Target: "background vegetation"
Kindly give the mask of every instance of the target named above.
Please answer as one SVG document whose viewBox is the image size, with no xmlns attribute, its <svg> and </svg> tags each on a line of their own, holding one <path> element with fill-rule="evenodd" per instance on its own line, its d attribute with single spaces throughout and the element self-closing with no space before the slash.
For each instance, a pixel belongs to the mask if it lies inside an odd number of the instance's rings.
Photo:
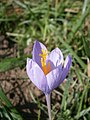
<svg viewBox="0 0 90 120">
<path fill-rule="evenodd" d="M 54 91 L 54 93 L 59 95 L 61 99 L 58 103 L 60 109 L 56 109 L 54 105 L 57 101 L 54 100 L 52 103 L 52 112 L 53 120 L 90 120 L 90 70 L 86 68 L 90 65 L 89 61 L 90 57 L 90 1 L 88 0 L 7 0 L 2 0 L 4 1 L 0 1 L 0 35 L 4 35 L 7 40 L 12 44 L 13 43 L 17 45 L 17 56 L 13 57 L 1 56 L 0 61 L 0 72 L 6 72 L 17 67 L 24 69 L 26 64 L 26 59 L 27 57 L 31 57 L 31 52 L 29 54 L 25 54 L 24 51 L 28 46 L 31 46 L 30 51 L 32 50 L 33 42 L 37 39 L 46 45 L 49 51 L 50 51 L 56 47 L 59 47 L 63 53 L 65 57 L 66 57 L 68 53 L 71 54 L 73 61 L 71 70 L 67 79 L 66 83 L 59 86 L 59 88 Z M 6 91 L 1 88 L 0 89 L 0 116 L 1 120 L 21 120 L 25 119 L 21 117 L 21 115 L 16 109 L 7 97 L 6 98 L 5 92 Z M 44 120 L 48 119 L 47 114 L 47 110 L 46 105 L 39 101 L 39 98 L 38 98 L 32 94 L 32 97 L 33 103 L 37 104 L 38 107 L 37 118 L 34 118 L 34 120 Z M 42 110 L 46 114 L 46 118 L 40 115 Z M 32 120 L 32 118 L 29 118 L 29 120 Z M 52 96 L 53 98 L 53 93 Z"/>
</svg>

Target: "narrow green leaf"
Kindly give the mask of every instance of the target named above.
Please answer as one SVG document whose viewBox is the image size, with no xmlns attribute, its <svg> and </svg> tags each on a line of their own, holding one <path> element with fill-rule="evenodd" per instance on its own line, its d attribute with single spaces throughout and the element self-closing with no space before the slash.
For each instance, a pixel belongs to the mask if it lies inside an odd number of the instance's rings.
<svg viewBox="0 0 90 120">
<path fill-rule="evenodd" d="M 9 113 L 11 116 L 15 116 L 19 119 L 17 120 L 23 120 L 19 113 L 13 106 L 9 100 L 6 96 L 3 90 L 0 88 L 0 98 L 5 105 L 3 106 L 5 106 L 10 110 Z M 5 108 L 5 110 L 6 110 L 6 109 Z"/>
<path fill-rule="evenodd" d="M 67 38 L 70 38 L 69 42 L 70 44 L 70 42 L 74 36 L 76 32 L 80 29 L 82 25 L 85 21 L 85 20 L 89 14 L 90 12 L 90 6 L 89 6 L 86 11 L 85 14 L 84 14 L 79 18 L 81 19 L 77 19 L 76 23 L 73 25 L 72 30 L 68 36 L 70 36 Z"/>
<path fill-rule="evenodd" d="M 90 52 L 89 43 L 85 40 L 83 38 L 83 43 L 86 54 L 90 60 Z"/>
<path fill-rule="evenodd" d="M 85 109 L 76 115 L 75 118 L 76 119 L 78 120 L 79 118 L 85 115 L 90 112 L 90 107 L 86 108 L 88 109 Z"/>
<path fill-rule="evenodd" d="M 59 36 L 58 38 L 60 41 L 68 50 L 72 55 L 74 59 L 75 58 L 84 70 L 85 69 L 86 69 L 87 66 L 86 65 L 80 58 L 72 49 L 70 46 L 71 45 L 69 45 Z"/>
<path fill-rule="evenodd" d="M 78 107 L 78 112 L 77 113 L 79 114 L 82 108 L 82 104 L 83 104 L 84 97 L 88 90 L 88 83 L 87 86 L 85 86 L 84 90 L 81 97 L 80 103 Z"/>
<path fill-rule="evenodd" d="M 62 102 L 61 105 L 61 109 L 65 108 L 63 109 L 66 110 L 66 105 L 67 107 L 66 100 L 66 99 L 68 95 L 70 84 L 70 79 L 68 79 L 66 83 L 65 90 L 63 96 Z"/>
<path fill-rule="evenodd" d="M 16 67 L 22 67 L 20 66 L 25 65 L 25 58 L 23 57 L 19 58 L 10 58 L 4 59 L 4 60 L 0 62 L 0 72 L 4 72 L 10 69 L 12 69 Z"/>
</svg>

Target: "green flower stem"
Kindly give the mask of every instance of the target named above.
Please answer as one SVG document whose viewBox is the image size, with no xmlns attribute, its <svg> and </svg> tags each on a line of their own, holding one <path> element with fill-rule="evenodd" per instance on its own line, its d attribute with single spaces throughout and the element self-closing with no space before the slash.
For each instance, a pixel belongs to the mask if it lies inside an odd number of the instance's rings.
<svg viewBox="0 0 90 120">
<path fill-rule="evenodd" d="M 47 105 L 48 109 L 49 120 L 52 120 L 51 115 L 51 105 L 50 94 L 45 94 L 46 98 Z"/>
</svg>

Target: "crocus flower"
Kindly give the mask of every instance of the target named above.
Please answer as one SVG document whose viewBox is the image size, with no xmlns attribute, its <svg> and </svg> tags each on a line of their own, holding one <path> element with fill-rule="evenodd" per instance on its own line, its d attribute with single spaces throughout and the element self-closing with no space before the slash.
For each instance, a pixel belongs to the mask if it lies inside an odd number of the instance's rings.
<svg viewBox="0 0 90 120">
<path fill-rule="evenodd" d="M 50 95 L 51 91 L 57 87 L 63 82 L 67 75 L 69 71 L 71 64 L 72 60 L 70 55 L 68 55 L 64 63 L 63 56 L 63 55 L 59 48 L 55 48 L 55 49 L 50 52 L 52 53 L 48 53 L 47 49 L 41 42 L 37 41 L 34 44 L 32 55 L 33 57 L 31 58 L 33 59 L 27 58 L 27 63 L 26 67 L 27 73 L 30 79 L 39 89 L 45 93 L 48 107 L 49 107 L 49 116 L 50 120 L 51 120 L 50 109 Z"/>
</svg>

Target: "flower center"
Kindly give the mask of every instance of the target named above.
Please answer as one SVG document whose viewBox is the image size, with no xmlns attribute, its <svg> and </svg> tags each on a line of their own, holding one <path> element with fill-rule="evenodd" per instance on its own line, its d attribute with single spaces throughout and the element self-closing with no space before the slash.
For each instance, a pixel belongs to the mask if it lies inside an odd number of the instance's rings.
<svg viewBox="0 0 90 120">
<path fill-rule="evenodd" d="M 48 54 L 47 50 L 42 49 L 42 54 L 39 54 L 40 57 L 41 55 L 41 61 L 42 69 L 45 75 L 46 75 L 50 72 L 51 68 L 50 62 L 49 61 L 46 65 L 46 58 Z"/>
</svg>

